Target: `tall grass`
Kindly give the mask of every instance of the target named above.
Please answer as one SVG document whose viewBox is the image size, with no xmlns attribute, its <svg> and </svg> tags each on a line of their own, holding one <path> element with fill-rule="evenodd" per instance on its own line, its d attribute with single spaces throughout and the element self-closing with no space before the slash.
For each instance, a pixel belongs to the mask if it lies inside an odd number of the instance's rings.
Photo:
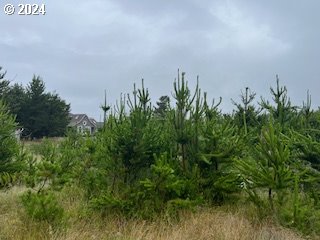
<svg viewBox="0 0 320 240">
<path fill-rule="evenodd" d="M 16 187 L 6 192 L 0 192 L 0 239 L 28 239 L 32 240 L 43 239 L 54 239 L 58 240 L 66 239 L 70 240 L 103 239 L 109 239 L 130 240 L 139 239 L 152 240 L 157 239 L 161 240 L 210 239 L 242 240 L 247 239 L 265 240 L 274 239 L 294 240 L 303 239 L 302 237 L 290 230 L 281 227 L 270 221 L 266 220 L 262 222 L 255 221 L 255 224 L 249 214 L 245 212 L 247 207 L 227 209 L 226 207 L 209 208 L 199 209 L 195 212 L 189 212 L 181 213 L 180 221 L 170 222 L 161 219 L 150 222 L 141 220 L 131 219 L 125 219 L 118 216 L 108 217 L 102 218 L 99 214 L 85 212 L 86 204 L 82 199 L 82 195 L 81 191 L 75 188 L 68 188 L 57 195 L 58 199 L 64 207 L 67 213 L 67 219 L 60 228 L 55 228 L 44 222 L 36 222 L 27 217 L 24 212 L 20 203 L 19 197 L 25 189 Z"/>
</svg>

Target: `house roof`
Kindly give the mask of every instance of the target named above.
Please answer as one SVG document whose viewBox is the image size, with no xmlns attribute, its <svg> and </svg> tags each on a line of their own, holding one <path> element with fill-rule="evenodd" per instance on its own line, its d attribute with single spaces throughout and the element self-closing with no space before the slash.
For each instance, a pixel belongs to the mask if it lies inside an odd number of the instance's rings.
<svg viewBox="0 0 320 240">
<path fill-rule="evenodd" d="M 96 126 L 96 122 L 93 118 L 89 118 L 86 114 L 74 114 L 70 113 L 69 115 L 70 119 L 70 124 L 69 122 L 68 126 L 73 127 L 77 125 L 82 122 L 83 119 L 86 118 L 90 121 L 90 123 L 94 125 L 95 126 Z"/>
<path fill-rule="evenodd" d="M 93 118 L 89 118 L 92 123 L 96 125 L 97 123 L 95 119 Z"/>
</svg>

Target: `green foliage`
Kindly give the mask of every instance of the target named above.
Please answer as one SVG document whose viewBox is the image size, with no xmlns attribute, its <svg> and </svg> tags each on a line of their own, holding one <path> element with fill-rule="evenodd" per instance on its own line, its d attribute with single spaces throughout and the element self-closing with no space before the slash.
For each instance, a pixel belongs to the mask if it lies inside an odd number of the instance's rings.
<svg viewBox="0 0 320 240">
<path fill-rule="evenodd" d="M 69 116 L 70 106 L 55 93 L 45 93 L 45 84 L 41 78 L 34 76 L 32 80 L 25 89 L 22 85 L 16 84 L 10 87 L 9 82 L 2 81 L 2 89 L 0 95 L 6 103 L 12 114 L 16 115 L 16 118 L 20 126 L 24 127 L 24 135 L 30 137 L 35 138 L 61 136 L 65 135 L 66 128 L 69 122 Z"/>
<path fill-rule="evenodd" d="M 202 160 L 199 164 L 201 175 L 201 185 L 205 194 L 206 194 L 207 198 L 216 203 L 221 203 L 226 197 L 232 193 L 239 191 L 240 179 L 234 170 L 233 161 L 234 158 L 241 156 L 241 151 L 243 148 L 242 140 L 237 133 L 237 129 L 233 124 L 226 120 L 217 118 L 215 118 L 206 124 L 206 128 L 201 139 L 203 146 L 201 158 Z"/>
<path fill-rule="evenodd" d="M 61 170 L 58 175 L 58 183 L 62 185 L 67 183 L 76 182 L 78 183 L 82 181 L 82 177 L 85 173 L 86 164 L 88 157 L 87 157 L 90 152 L 92 152 L 92 142 L 88 143 L 87 137 L 82 136 L 75 131 L 71 131 L 67 132 L 67 136 L 63 141 L 58 144 L 58 155 L 57 162 L 59 165 Z"/>
<path fill-rule="evenodd" d="M 30 154 L 27 150 L 23 150 L 20 154 L 25 163 L 24 166 L 24 179 L 27 186 L 37 190 L 39 192 L 49 188 L 57 190 L 61 189 L 66 183 L 77 182 L 77 178 L 82 174 L 82 165 L 85 152 L 85 148 L 81 138 L 76 136 L 69 135 L 65 140 L 59 143 L 45 139 L 39 144 L 35 144 L 31 149 L 33 154 Z"/>
<path fill-rule="evenodd" d="M 33 220 L 49 222 L 47 223 L 52 224 L 58 224 L 62 222 L 64 215 L 64 210 L 59 204 L 52 192 L 44 191 L 40 193 L 36 193 L 29 191 L 21 196 L 22 203 L 28 216 Z"/>
<path fill-rule="evenodd" d="M 267 189 L 270 207 L 273 210 L 274 200 L 275 196 L 281 205 L 284 201 L 284 198 L 286 194 L 285 190 L 292 186 L 292 184 L 294 177 L 294 172 L 291 167 L 289 146 L 286 143 L 286 137 L 280 133 L 280 127 L 276 126 L 271 120 L 267 127 L 263 128 L 259 142 L 255 148 L 253 156 L 246 159 L 241 159 L 236 162 L 241 175 L 242 175 L 244 187 L 250 196 L 258 196 L 255 192 L 259 189 Z M 276 194 L 274 197 L 273 190 Z"/>
<path fill-rule="evenodd" d="M 317 155 L 318 146 L 312 137 L 312 144 L 302 137 L 294 137 L 290 129 L 294 126 L 287 117 L 296 114 L 286 96 L 286 89 L 278 87 L 273 93 L 277 95 L 276 101 L 280 105 L 268 107 L 269 113 L 259 114 L 250 103 L 255 95 L 244 97 L 244 111 L 239 110 L 240 114 L 245 114 L 240 125 L 236 116 L 220 115 L 216 105 L 208 106 L 205 93 L 203 96 L 198 86 L 192 96 L 183 74 L 174 85 L 176 108 L 167 107 L 167 97 L 162 99 L 155 114 L 150 108 L 148 91 L 144 88 L 137 90 L 134 86 L 133 97 L 128 96 L 129 113 L 125 111 L 125 99 L 121 100 L 116 112 L 109 116 L 104 129 L 91 144 L 94 145 L 92 154 L 88 153 L 86 173 L 82 179 L 88 192 L 88 197 L 93 208 L 107 214 L 117 213 L 136 217 L 153 218 L 162 214 L 172 217 L 177 216 L 180 210 L 190 209 L 201 202 L 223 204 L 227 199 L 237 200 L 242 186 L 251 201 L 258 207 L 260 214 L 266 216 L 272 213 L 285 225 L 294 220 L 295 226 L 303 231 L 305 218 L 304 209 L 301 199 L 303 193 L 313 204 L 305 209 L 316 208 L 319 197 L 319 188 L 310 190 L 317 185 L 317 174 L 303 162 L 303 156 L 311 154 Z M 304 192 L 300 189 L 297 194 L 292 195 L 292 189 L 296 189 L 293 180 L 299 176 L 299 186 L 303 184 Z M 293 198 L 297 204 L 289 203 Z M 247 131 L 241 130 L 247 124 Z M 268 119 L 278 117 L 273 121 Z"/>
<path fill-rule="evenodd" d="M 298 158 L 303 159 L 305 152 L 310 152 L 303 147 L 303 152 L 298 146 L 304 146 L 310 143 L 310 139 L 295 132 L 288 136 L 281 133 L 281 127 L 271 120 L 268 126 L 264 127 L 261 133 L 260 142 L 255 146 L 253 155 L 247 158 L 236 160 L 236 166 L 240 173 L 243 180 L 242 185 L 244 189 L 248 194 L 249 198 L 258 208 L 261 215 L 269 215 L 271 212 L 284 225 L 296 228 L 305 233 L 310 234 L 317 232 L 320 221 L 318 197 L 319 195 L 319 181 L 320 177 L 319 172 L 311 168 Z M 269 201 L 265 201 L 267 196 Z"/>
<path fill-rule="evenodd" d="M 182 167 L 184 172 L 187 173 L 190 167 L 190 163 L 187 154 L 187 148 L 191 141 L 192 136 L 191 135 L 191 122 L 187 118 L 192 108 L 192 105 L 196 97 L 196 95 L 199 91 L 197 84 L 195 92 L 192 96 L 188 86 L 188 82 L 185 79 L 185 74 L 186 73 L 182 72 L 180 80 L 180 74 L 178 70 L 178 79 L 174 83 L 174 94 L 173 96 L 176 101 L 176 108 L 174 112 L 174 121 L 173 119 L 174 124 L 175 134 L 177 145 L 177 149 L 182 161 Z"/>
<path fill-rule="evenodd" d="M 195 206 L 199 205 L 203 202 L 202 199 L 193 200 L 177 198 L 178 199 L 174 199 L 167 202 L 165 211 L 165 215 L 168 221 L 169 220 L 179 220 L 179 213 L 182 211 L 194 211 L 195 207 Z"/>
<path fill-rule="evenodd" d="M 8 95 L 10 81 L 9 81 L 5 79 L 4 80 L 6 73 L 6 72 L 1 73 L 2 69 L 1 65 L 0 68 L 0 99 L 3 98 Z"/>
<path fill-rule="evenodd" d="M 24 161 L 25 162 L 23 172 L 23 181 L 27 187 L 34 188 L 35 188 L 36 184 L 38 184 L 37 175 L 37 160 L 33 155 L 33 154 L 27 152 L 26 150 L 22 149 L 20 152 L 21 157 Z"/>
<path fill-rule="evenodd" d="M 312 198 L 301 190 L 299 177 L 295 176 L 295 184 L 293 193 L 288 193 L 289 196 L 286 203 L 282 205 L 281 211 L 279 213 L 279 218 L 282 224 L 289 227 L 293 227 L 308 235 L 315 234 L 320 235 L 320 206 L 315 206 L 315 203 Z"/>
<path fill-rule="evenodd" d="M 1 174 L 0 172 L 0 189 L 7 188 L 11 187 L 14 183 L 16 180 L 16 178 L 14 174 L 10 174 L 6 172 L 2 172 Z"/>
<path fill-rule="evenodd" d="M 277 79 L 277 89 L 271 89 L 274 105 L 264 100 L 261 104 L 265 111 L 258 111 L 253 102 L 255 96 L 247 87 L 240 104 L 234 102 L 237 108 L 233 114 L 222 114 L 218 108 L 220 101 L 209 106 L 206 92 L 202 93 L 197 80 L 195 91 L 189 88 L 184 73 L 178 73 L 178 79 L 174 82 L 173 91 L 174 106 L 170 106 L 169 96 L 162 96 L 157 103 L 157 107 L 152 108 L 150 94 L 143 81 L 140 89 L 134 85 L 132 94 L 123 95 L 113 110 L 105 103 L 101 107 L 105 115 L 103 129 L 94 136 L 81 136 L 71 130 L 63 141 L 57 142 L 46 140 L 29 151 L 25 148 L 18 153 L 12 145 L 6 143 L 0 151 L 7 152 L 8 163 L 25 162 L 22 173 L 25 184 L 33 190 L 23 196 L 22 200 L 29 216 L 36 220 L 61 223 L 64 213 L 54 196 L 55 192 L 71 185 L 80 189 L 89 209 L 105 215 L 119 215 L 139 218 L 154 219 L 160 216 L 170 220 L 179 218 L 179 211 L 191 210 L 196 206 L 203 204 L 225 204 L 228 200 L 235 201 L 244 196 L 242 190 L 258 209 L 260 216 L 272 216 L 284 225 L 296 228 L 307 234 L 315 234 L 319 228 L 320 178 L 319 168 L 320 150 L 320 133 L 316 128 L 320 127 L 320 111 L 312 111 L 310 97 L 300 112 L 291 104 L 285 87 L 280 87 Z M 56 110 L 67 106 L 62 103 L 57 95 L 45 93 L 45 86 L 41 79 L 35 78 L 26 89 L 18 85 L 11 87 L 9 83 L 3 83 L 1 89 L 14 111 L 23 109 L 23 103 L 34 103 L 30 110 L 28 128 L 35 124 L 38 128 L 32 131 L 32 136 L 55 135 L 62 133 L 58 130 L 47 132 L 45 122 L 55 125 L 60 125 L 56 120 L 47 119 L 49 112 L 63 119 L 67 111 L 62 111 L 62 115 Z M 19 176 L 15 172 L 6 171 L 0 177 L 1 186 L 11 186 Z M 0 118 L 10 120 L 12 130 L 15 120 L 5 110 Z M 6 94 L 11 91 L 26 98 L 15 97 L 11 99 Z M 23 115 L 18 115 L 18 119 L 23 119 Z M 45 101 L 45 105 L 38 103 Z"/>
<path fill-rule="evenodd" d="M 247 135 L 249 130 L 250 129 L 254 128 L 258 123 L 258 117 L 259 111 L 255 109 L 255 107 L 252 103 L 257 93 L 251 92 L 250 88 L 247 87 L 244 94 L 241 90 L 241 103 L 236 103 L 236 102 L 232 100 L 233 104 L 237 107 L 237 109 L 234 114 L 234 118 L 235 122 L 240 128 L 244 127 L 244 134 Z"/>
<path fill-rule="evenodd" d="M 157 158 L 155 163 L 151 167 L 151 176 L 144 180 L 140 181 L 140 186 L 139 190 L 136 195 L 137 199 L 137 203 L 140 203 L 140 211 L 142 211 L 146 214 L 151 211 L 158 213 L 164 210 L 169 201 L 180 198 L 186 195 L 186 181 L 178 177 L 173 168 L 170 164 L 166 154 L 165 154 Z"/>
<path fill-rule="evenodd" d="M 15 157 L 18 152 L 18 146 L 17 141 L 14 134 L 15 132 L 16 125 L 14 117 L 10 114 L 6 107 L 4 103 L 0 99 L 0 174 L 5 172 L 10 174 L 15 172 L 20 169 L 19 162 L 15 161 Z"/>
<path fill-rule="evenodd" d="M 22 85 L 16 83 L 12 86 L 8 86 L 8 92 L 4 98 L 4 99 L 9 107 L 11 112 L 15 115 L 16 115 L 16 120 L 19 124 L 23 122 L 24 114 L 26 107 L 26 92 Z"/>
<path fill-rule="evenodd" d="M 119 198 L 108 192 L 101 192 L 100 196 L 92 199 L 90 202 L 90 206 L 94 209 L 97 210 L 103 214 L 101 215 L 105 215 L 110 214 L 108 215 L 117 214 L 123 214 L 127 213 L 126 209 L 127 209 L 128 202 Z"/>
<path fill-rule="evenodd" d="M 190 209 L 195 205 L 196 201 L 189 198 L 188 180 L 180 177 L 175 173 L 173 162 L 169 160 L 167 154 L 164 154 L 159 157 L 156 157 L 156 161 L 151 167 L 151 172 L 149 177 L 140 181 L 138 186 L 125 189 L 120 193 L 115 194 L 115 193 L 108 191 L 100 192 L 99 196 L 93 198 L 90 202 L 93 209 L 101 211 L 104 215 L 109 214 L 120 213 L 135 217 L 151 218 L 155 218 L 162 214 L 173 217 L 177 212 L 183 209 Z"/>
<path fill-rule="evenodd" d="M 56 179 L 58 174 L 62 171 L 62 169 L 60 165 L 57 161 L 57 157 L 56 148 L 53 143 L 48 141 L 44 141 L 41 151 L 41 160 L 37 165 L 37 173 L 36 173 L 38 180 L 41 185 L 39 190 L 37 191 L 40 191 L 50 182 L 52 186 L 56 183 Z"/>
<path fill-rule="evenodd" d="M 154 110 L 154 114 L 161 119 L 163 119 L 165 118 L 168 111 L 169 111 L 170 105 L 170 98 L 167 96 L 162 96 L 158 99 L 160 100 L 156 102 L 157 106 Z"/>
<path fill-rule="evenodd" d="M 292 147 L 297 153 L 297 157 L 302 160 L 310 163 L 313 168 L 319 170 L 320 170 L 320 143 L 316 140 L 310 135 L 309 134 L 305 135 L 300 133 L 296 131 L 292 131 L 291 133 L 291 137 Z"/>
<path fill-rule="evenodd" d="M 45 93 L 45 85 L 43 81 L 38 77 L 34 77 L 31 82 L 28 86 L 26 90 L 26 107 L 23 112 L 23 121 L 19 124 L 22 124 L 26 129 L 30 131 L 31 136 L 36 138 L 40 138 L 44 136 L 60 136 L 65 134 L 66 127 L 69 122 L 69 106 L 56 94 L 49 93 Z"/>
<path fill-rule="evenodd" d="M 261 105 L 263 109 L 267 110 L 276 122 L 280 124 L 281 128 L 281 132 L 288 128 L 293 126 L 295 123 L 295 119 L 297 119 L 297 116 L 296 107 L 292 106 L 290 99 L 287 94 L 287 90 L 286 86 L 280 86 L 278 75 L 276 77 L 276 85 L 277 83 L 276 89 L 275 89 L 271 87 L 270 90 L 274 104 L 274 105 L 270 104 L 267 100 L 261 99 Z"/>
<path fill-rule="evenodd" d="M 154 162 L 153 154 L 158 154 L 168 146 L 166 142 L 167 138 L 160 132 L 163 130 L 163 125 L 156 120 L 151 118 L 151 108 L 148 90 L 142 85 L 142 89 L 137 90 L 134 86 L 133 97 L 128 96 L 128 104 L 130 111 L 128 116 L 121 115 L 109 117 L 104 131 L 101 135 L 102 139 L 97 146 L 97 155 L 105 161 L 109 162 L 106 167 L 106 170 L 113 176 L 111 180 L 112 188 L 114 188 L 116 182 L 128 185 L 134 185 L 149 172 L 150 165 Z M 121 105 L 120 108 L 123 109 L 125 105 Z M 98 164 L 101 165 L 100 160 Z"/>
</svg>

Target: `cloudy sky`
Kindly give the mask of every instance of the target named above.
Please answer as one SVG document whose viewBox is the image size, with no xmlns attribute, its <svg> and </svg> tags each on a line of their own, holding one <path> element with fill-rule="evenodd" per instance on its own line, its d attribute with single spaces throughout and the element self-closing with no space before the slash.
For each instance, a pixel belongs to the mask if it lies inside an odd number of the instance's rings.
<svg viewBox="0 0 320 240">
<path fill-rule="evenodd" d="M 105 88 L 109 104 L 114 105 L 121 93 L 131 92 L 134 81 L 138 84 L 143 77 L 154 102 L 162 95 L 171 95 L 173 81 L 176 77 L 178 68 L 185 72 L 190 87 L 195 87 L 196 75 L 200 75 L 200 85 L 203 91 L 207 91 L 210 98 L 223 98 L 222 108 L 226 111 L 232 110 L 231 98 L 238 100 L 241 89 L 249 87 L 259 96 L 270 97 L 269 87 L 275 85 L 275 74 L 279 75 L 281 84 L 286 85 L 293 104 L 301 105 L 306 96 L 307 90 L 311 92 L 314 109 L 320 105 L 320 14 L 320 0 L 301 0 L 270 0 L 266 1 L 248 0 L 211 1 L 205 0 L 78 0 L 31 1 L 0 0 L 0 64 L 7 72 L 7 79 L 26 85 L 32 78 L 33 74 L 40 75 L 45 82 L 48 91 L 55 91 L 71 105 L 72 113 L 85 113 L 99 120 L 102 114 L 98 106 L 103 102 Z M 9 2 L 16 6 L 20 3 L 37 3 L 46 5 L 46 15 L 34 16 L 4 15 L 3 6 Z"/>
</svg>

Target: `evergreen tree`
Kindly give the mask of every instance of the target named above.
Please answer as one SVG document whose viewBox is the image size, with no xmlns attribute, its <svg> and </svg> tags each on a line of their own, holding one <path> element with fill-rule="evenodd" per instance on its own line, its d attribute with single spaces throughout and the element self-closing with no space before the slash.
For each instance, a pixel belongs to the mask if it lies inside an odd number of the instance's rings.
<svg viewBox="0 0 320 240">
<path fill-rule="evenodd" d="M 261 132 L 260 140 L 253 150 L 252 156 L 247 159 L 237 160 L 237 166 L 243 178 L 244 187 L 253 201 L 259 206 L 261 199 L 257 191 L 265 188 L 268 192 L 269 206 L 273 211 L 274 203 L 274 198 L 275 192 L 278 202 L 281 206 L 284 202 L 285 191 L 293 186 L 294 178 L 294 172 L 292 168 L 292 162 L 290 149 L 287 143 L 287 137 L 281 133 L 281 127 L 279 123 L 274 123 L 271 118 L 268 126 L 264 127 Z"/>
<path fill-rule="evenodd" d="M 23 86 L 20 84 L 15 83 L 14 85 L 9 88 L 7 96 L 5 98 L 6 103 L 12 114 L 16 116 L 16 121 L 20 126 L 23 121 L 24 120 L 28 110 L 28 106 L 26 104 L 27 97 L 26 92 Z"/>
<path fill-rule="evenodd" d="M 14 118 L 9 112 L 3 101 L 0 100 L 0 174 L 5 172 L 7 173 L 11 173 L 17 171 L 16 167 L 14 163 L 14 157 L 18 151 L 18 147 L 17 142 L 14 135 L 15 131 L 16 125 Z"/>
<path fill-rule="evenodd" d="M 46 112 L 47 110 L 47 97 L 44 92 L 45 90 L 45 85 L 43 81 L 38 77 L 34 76 L 31 82 L 27 87 L 26 95 L 27 94 L 26 104 L 28 107 L 25 112 L 25 115 L 22 123 L 25 128 L 30 131 L 32 137 L 38 138 L 44 136 L 48 134 L 47 129 L 49 118 Z"/>
<path fill-rule="evenodd" d="M 266 109 L 276 122 L 279 123 L 283 131 L 292 124 L 295 123 L 294 120 L 296 116 L 296 107 L 292 106 L 290 99 L 287 94 L 287 88 L 284 86 L 280 86 L 279 82 L 279 78 L 277 74 L 276 77 L 276 85 L 277 83 L 276 89 L 275 89 L 271 87 L 270 90 L 273 97 L 273 99 L 275 106 L 274 106 L 267 101 L 263 99 L 261 99 L 261 103 L 260 103 L 263 109 Z"/>
<path fill-rule="evenodd" d="M 2 69 L 1 65 L 0 67 L 0 98 L 5 98 L 7 95 L 8 94 L 10 81 L 6 80 L 5 78 L 6 72 L 1 73 Z"/>
<path fill-rule="evenodd" d="M 245 135 L 247 135 L 249 130 L 249 128 L 256 126 L 258 122 L 257 119 L 259 112 L 252 103 L 255 98 L 256 94 L 256 93 L 250 91 L 250 88 L 246 87 L 245 92 L 244 94 L 241 90 L 241 96 L 240 94 L 241 99 L 241 103 L 238 103 L 233 100 L 232 99 L 233 104 L 238 108 L 235 112 L 234 117 L 235 122 L 239 127 L 244 128 Z"/>
<path fill-rule="evenodd" d="M 40 138 L 46 136 L 60 136 L 64 135 L 67 126 L 69 122 L 69 117 L 70 105 L 66 104 L 56 93 L 45 93 L 45 84 L 41 78 L 34 76 L 34 77 L 27 87 L 25 93 L 26 96 L 22 105 L 20 111 L 17 112 L 17 119 L 19 120 L 19 124 L 26 129 L 26 134 L 30 134 L 31 137 Z M 16 92 L 23 91 L 17 86 L 11 90 L 13 91 L 15 89 Z"/>
<path fill-rule="evenodd" d="M 48 116 L 47 129 L 47 135 L 45 136 L 51 137 L 58 136 L 62 136 L 64 135 L 66 131 L 66 127 L 69 123 L 69 118 L 70 106 L 56 94 L 54 93 L 47 93 L 46 95 L 47 99 L 47 103 L 48 107 L 46 112 L 49 117 Z"/>
<path fill-rule="evenodd" d="M 193 103 L 199 90 L 198 86 L 197 84 L 195 92 L 192 96 L 188 86 L 188 82 L 185 79 L 185 72 L 181 72 L 181 79 L 180 77 L 180 73 L 178 69 L 178 79 L 174 83 L 174 94 L 173 96 L 176 101 L 176 107 L 174 113 L 174 126 L 175 130 L 178 152 L 179 156 L 180 154 L 183 171 L 187 173 L 189 168 L 189 163 L 187 153 L 188 149 L 187 148 L 191 141 L 191 133 L 190 135 L 191 127 L 191 123 L 188 119 L 188 117 L 192 108 Z"/>
<path fill-rule="evenodd" d="M 169 96 L 165 95 L 166 96 L 162 96 L 158 99 L 160 100 L 156 102 L 157 105 L 154 110 L 154 114 L 160 118 L 163 119 L 168 111 L 170 106 L 170 100 Z"/>
</svg>

